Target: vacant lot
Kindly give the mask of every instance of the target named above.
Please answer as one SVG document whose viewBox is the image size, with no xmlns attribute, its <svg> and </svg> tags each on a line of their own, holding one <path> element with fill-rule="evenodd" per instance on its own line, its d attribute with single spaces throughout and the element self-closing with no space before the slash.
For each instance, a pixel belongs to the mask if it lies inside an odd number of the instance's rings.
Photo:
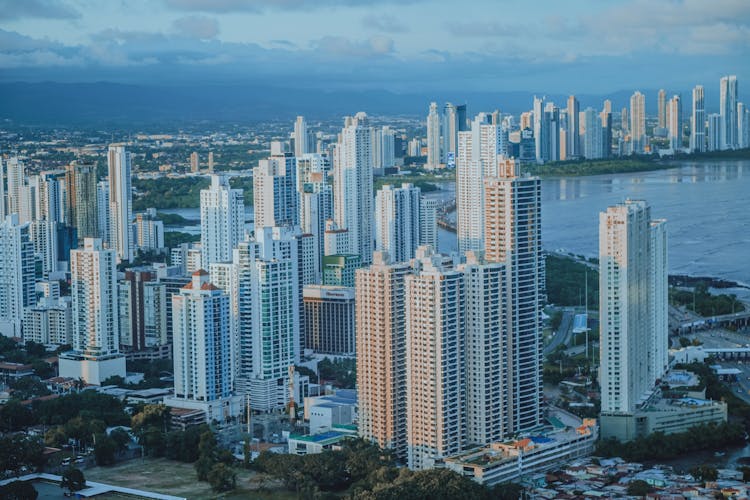
<svg viewBox="0 0 750 500">
<path fill-rule="evenodd" d="M 187 498 L 191 500 L 205 500 L 218 498 L 229 499 L 249 498 L 286 500 L 297 497 L 279 488 L 276 483 L 264 479 L 263 475 L 237 468 L 237 487 L 235 491 L 220 495 L 213 493 L 208 483 L 197 481 L 196 474 L 193 465 L 160 458 L 156 459 L 145 458 L 127 461 L 110 467 L 98 467 L 87 469 L 85 473 L 85 479 L 109 484 L 145 490 Z"/>
</svg>

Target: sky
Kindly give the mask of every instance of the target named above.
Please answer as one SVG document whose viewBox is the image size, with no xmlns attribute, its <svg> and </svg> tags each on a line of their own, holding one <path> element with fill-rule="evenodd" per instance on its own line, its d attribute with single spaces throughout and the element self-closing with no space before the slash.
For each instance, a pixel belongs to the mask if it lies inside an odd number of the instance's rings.
<svg viewBox="0 0 750 500">
<path fill-rule="evenodd" d="M 0 81 L 111 82 L 174 85 L 197 84 L 252 84 L 299 88 L 368 90 L 378 89 L 404 93 L 438 90 L 496 91 L 527 91 L 600 94 L 628 89 L 672 88 L 686 90 L 697 84 L 717 87 L 721 75 L 737 74 L 741 89 L 750 78 L 750 0 L 477 0 L 449 1 L 383 0 L 0 0 Z"/>
</svg>

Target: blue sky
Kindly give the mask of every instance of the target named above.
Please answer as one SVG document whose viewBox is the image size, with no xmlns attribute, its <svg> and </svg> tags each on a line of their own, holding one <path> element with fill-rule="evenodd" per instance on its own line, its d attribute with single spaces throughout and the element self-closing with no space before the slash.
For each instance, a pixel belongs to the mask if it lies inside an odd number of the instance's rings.
<svg viewBox="0 0 750 500">
<path fill-rule="evenodd" d="M 737 74 L 741 84 L 750 80 L 750 0 L 540 0 L 525 2 L 505 0 L 424 1 L 410 0 L 0 0 L 0 76 L 1 80 L 112 81 L 128 83 L 252 83 L 304 88 L 384 89 L 399 92 L 445 90 L 603 93 L 636 88 L 687 89 L 698 83 L 717 88 L 720 75 Z"/>
</svg>

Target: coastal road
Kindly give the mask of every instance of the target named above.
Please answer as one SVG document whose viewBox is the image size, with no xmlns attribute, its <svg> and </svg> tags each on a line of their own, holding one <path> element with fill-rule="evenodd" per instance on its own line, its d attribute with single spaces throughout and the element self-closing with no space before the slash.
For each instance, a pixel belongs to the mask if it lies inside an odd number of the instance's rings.
<svg viewBox="0 0 750 500">
<path fill-rule="evenodd" d="M 544 348 L 543 353 L 546 356 L 552 353 L 561 345 L 567 345 L 570 341 L 572 327 L 575 314 L 575 310 L 571 308 L 567 308 L 563 310 L 563 315 L 561 323 L 551 342 Z"/>
</svg>

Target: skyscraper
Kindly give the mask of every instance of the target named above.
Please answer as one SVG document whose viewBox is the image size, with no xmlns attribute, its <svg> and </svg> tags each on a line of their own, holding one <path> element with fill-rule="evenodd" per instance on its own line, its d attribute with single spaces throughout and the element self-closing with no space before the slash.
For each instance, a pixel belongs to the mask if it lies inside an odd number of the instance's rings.
<svg viewBox="0 0 750 500">
<path fill-rule="evenodd" d="M 637 90 L 631 97 L 630 102 L 630 127 L 629 129 L 631 137 L 631 154 L 641 154 L 645 152 L 646 142 L 645 115 L 645 96 Z"/>
<path fill-rule="evenodd" d="M 5 163 L 7 182 L 7 189 L 6 193 L 7 199 L 6 210 L 5 214 L 10 215 L 15 213 L 21 215 L 22 196 L 21 195 L 25 180 L 25 172 L 24 163 L 15 155 L 9 158 Z M 19 222 L 29 222 L 25 220 L 19 219 Z"/>
<path fill-rule="evenodd" d="M 674 95 L 669 101 L 667 111 L 669 136 L 670 146 L 671 150 L 676 150 L 682 148 L 682 111 L 681 100 L 678 95 Z"/>
<path fill-rule="evenodd" d="M 465 278 L 466 314 L 465 376 L 466 382 L 466 444 L 481 445 L 502 440 L 509 432 L 508 411 L 509 413 L 507 358 L 508 350 L 506 288 L 507 284 L 504 263 L 485 263 L 475 252 L 466 252 L 467 263 L 459 267 Z"/>
<path fill-rule="evenodd" d="M 324 174 L 317 174 L 317 179 L 313 179 L 303 185 L 303 189 L 299 194 L 299 201 L 300 205 L 299 218 L 301 230 L 305 233 L 312 235 L 314 251 L 314 278 L 313 283 L 320 283 L 322 279 L 322 259 L 325 254 L 325 239 L 326 221 L 333 218 L 333 194 L 332 187 L 324 181 Z M 348 251 L 348 246 L 342 251 Z"/>
<path fill-rule="evenodd" d="M 664 89 L 660 89 L 658 93 L 658 114 L 657 118 L 658 122 L 658 127 L 663 129 L 668 127 L 667 122 L 667 109 L 666 92 Z"/>
<path fill-rule="evenodd" d="M 405 277 L 406 305 L 406 355 L 407 457 L 409 469 L 417 470 L 433 468 L 437 460 L 461 452 L 465 446 L 466 426 L 465 398 L 466 394 L 465 367 L 465 309 L 464 274 L 444 265 L 441 256 L 434 256 L 425 251 L 419 258 L 419 271 Z"/>
<path fill-rule="evenodd" d="M 429 113 L 427 117 L 427 161 L 426 168 L 431 169 L 435 169 L 440 167 L 441 159 L 440 128 L 440 122 L 441 122 L 437 107 L 437 103 L 431 102 L 429 109 Z"/>
<path fill-rule="evenodd" d="M 297 167 L 295 158 L 288 154 L 271 155 L 268 159 L 260 160 L 258 166 L 253 169 L 254 217 L 256 228 L 292 225 L 297 225 L 299 221 L 297 182 Z"/>
<path fill-rule="evenodd" d="M 376 193 L 375 208 L 376 250 L 387 252 L 394 262 L 407 261 L 414 257 L 414 253 L 420 242 L 421 198 L 421 190 L 411 184 L 404 184 L 399 188 L 395 188 L 391 185 L 385 185 Z"/>
<path fill-rule="evenodd" d="M 459 251 L 478 250 L 482 249 L 484 239 L 483 186 L 483 179 L 497 175 L 498 163 L 500 159 L 498 148 L 499 139 L 498 126 L 489 123 L 488 116 L 482 113 L 478 115 L 472 122 L 470 131 L 459 132 L 459 137 L 456 178 L 457 231 Z"/>
<path fill-rule="evenodd" d="M 692 106 L 690 144 L 690 150 L 693 152 L 706 152 L 706 119 L 704 97 L 704 90 L 702 85 L 697 85 L 692 92 Z"/>
<path fill-rule="evenodd" d="M 358 269 L 356 276 L 356 312 L 357 378 L 359 413 L 359 436 L 385 449 L 392 450 L 397 460 L 406 461 L 407 406 L 406 381 L 406 320 L 405 277 L 412 272 L 408 263 L 390 263 L 387 255 L 375 251 L 372 265 L 367 269 Z"/>
<path fill-rule="evenodd" d="M 348 230 L 350 248 L 349 253 L 359 255 L 363 264 L 371 263 L 373 245 L 372 232 L 372 203 L 373 175 L 371 161 L 371 138 L 369 121 L 365 112 L 359 112 L 353 117 L 347 117 L 341 135 L 341 143 L 336 146 L 334 157 L 334 190 L 335 218 L 339 228 Z"/>
<path fill-rule="evenodd" d="M 544 97 L 540 98 L 534 96 L 533 103 L 533 127 L 535 143 L 535 156 L 537 163 L 543 163 L 547 154 L 546 145 L 548 140 L 547 136 L 549 132 L 548 127 L 544 126 L 545 119 L 544 121 L 545 104 Z"/>
<path fill-rule="evenodd" d="M 192 274 L 192 281 L 183 287 L 178 294 L 172 295 L 173 321 L 173 342 L 175 399 L 188 403 L 192 402 L 207 410 L 207 421 L 221 420 L 230 415 L 211 403 L 227 399 L 231 396 L 233 377 L 230 360 L 230 315 L 228 295 L 210 282 L 208 273 L 201 270 Z"/>
<path fill-rule="evenodd" d="M 720 129 L 722 150 L 738 148 L 738 136 L 737 131 L 738 119 L 737 115 L 738 85 L 737 77 L 733 75 L 722 77 L 720 81 L 720 113 L 721 121 Z"/>
<path fill-rule="evenodd" d="M 6 216 L 5 220 L 0 223 L 0 334 L 7 337 L 22 337 L 22 323 L 25 307 L 33 306 L 35 302 L 35 273 L 34 248 L 29 227 L 29 223 L 19 224 L 19 217 L 17 213 L 13 213 Z"/>
<path fill-rule="evenodd" d="M 60 376 L 76 378 L 82 377 L 86 382 L 97 385 L 113 375 L 125 377 L 125 359 L 119 352 L 118 290 L 116 264 L 116 253 L 114 249 L 105 249 L 100 239 L 86 238 L 83 249 L 71 250 L 71 288 L 73 319 L 73 351 L 60 356 Z"/>
<path fill-rule="evenodd" d="M 311 153 L 314 152 L 308 149 L 308 135 L 306 122 L 303 116 L 297 116 L 294 126 L 294 156 L 299 157 L 307 153 Z"/>
<path fill-rule="evenodd" d="M 76 227 L 78 238 L 81 242 L 86 238 L 94 238 L 99 237 L 97 197 L 97 169 L 96 164 L 83 164 L 74 162 L 66 167 L 65 179 L 66 183 L 66 214 L 65 219 L 67 223 Z"/>
<path fill-rule="evenodd" d="M 506 289 L 508 343 L 507 348 L 508 389 L 509 407 L 508 416 L 509 428 L 514 432 L 540 425 L 542 418 L 542 375 L 541 309 L 544 286 L 544 262 L 541 243 L 541 180 L 537 177 L 521 177 L 518 164 L 512 160 L 502 163 L 498 177 L 485 179 L 484 219 L 485 231 L 485 257 L 488 262 L 502 262 L 506 264 L 509 284 Z"/>
<path fill-rule="evenodd" d="M 456 106 L 448 102 L 444 106 L 442 120 L 442 137 L 443 141 L 442 148 L 446 165 L 451 168 L 455 166 L 455 159 L 457 151 L 457 146 L 459 127 L 459 119 Z"/>
<path fill-rule="evenodd" d="M 305 347 L 319 353 L 350 356 L 356 354 L 355 343 L 355 315 L 355 292 L 353 287 L 339 287 L 315 285 L 305 287 L 303 292 L 305 319 Z"/>
<path fill-rule="evenodd" d="M 103 180 L 97 183 L 96 199 L 97 211 L 97 224 L 98 234 L 104 246 L 109 248 L 111 246 L 109 238 L 111 237 L 110 231 L 109 200 L 109 181 Z"/>
<path fill-rule="evenodd" d="M 110 248 L 115 249 L 118 261 L 131 261 L 133 257 L 133 243 L 131 223 L 133 218 L 132 211 L 131 164 L 131 156 L 124 145 L 109 145 L 108 158 L 109 180 L 109 216 L 110 234 L 109 238 Z"/>
<path fill-rule="evenodd" d="M 232 249 L 243 239 L 244 229 L 244 203 L 242 190 L 231 189 L 226 177 L 219 175 L 211 175 L 211 187 L 200 191 L 201 210 L 201 251 L 202 267 L 207 269 L 213 262 L 227 262 L 232 260 Z"/>
<path fill-rule="evenodd" d="M 565 159 L 573 159 L 581 157 L 579 133 L 580 126 L 579 119 L 580 108 L 579 103 L 575 96 L 571 95 L 568 99 L 567 111 L 566 154 Z"/>
<path fill-rule="evenodd" d="M 612 150 L 613 127 L 612 112 L 612 106 L 611 101 L 605 99 L 603 109 L 600 115 L 602 123 L 601 125 L 603 130 L 603 141 L 602 150 L 604 158 L 611 156 Z"/>
<path fill-rule="evenodd" d="M 583 147 L 583 156 L 587 159 L 598 159 L 604 157 L 604 150 L 603 145 L 604 133 L 601 121 L 601 117 L 594 109 L 589 107 L 581 114 L 583 123 L 581 128 L 584 130 L 582 139 Z"/>
<path fill-rule="evenodd" d="M 708 114 L 707 125 L 707 151 L 717 151 L 721 149 L 721 116 L 717 113 Z"/>
<path fill-rule="evenodd" d="M 650 221 L 650 208 L 645 201 L 628 201 L 609 208 L 600 214 L 599 244 L 600 250 L 600 320 L 601 329 L 600 354 L 601 363 L 600 380 L 602 399 L 603 434 L 616 435 L 618 417 L 631 415 L 652 389 L 657 378 L 661 378 L 667 367 L 668 330 L 667 325 L 667 266 L 665 221 Z"/>
<path fill-rule="evenodd" d="M 198 152 L 196 151 L 195 151 L 191 153 L 190 158 L 190 169 L 191 173 L 198 173 L 200 169 L 200 165 Z"/>
<path fill-rule="evenodd" d="M 738 148 L 745 148 L 750 147 L 750 110 L 743 102 L 738 102 L 737 106 L 738 126 Z"/>
</svg>

